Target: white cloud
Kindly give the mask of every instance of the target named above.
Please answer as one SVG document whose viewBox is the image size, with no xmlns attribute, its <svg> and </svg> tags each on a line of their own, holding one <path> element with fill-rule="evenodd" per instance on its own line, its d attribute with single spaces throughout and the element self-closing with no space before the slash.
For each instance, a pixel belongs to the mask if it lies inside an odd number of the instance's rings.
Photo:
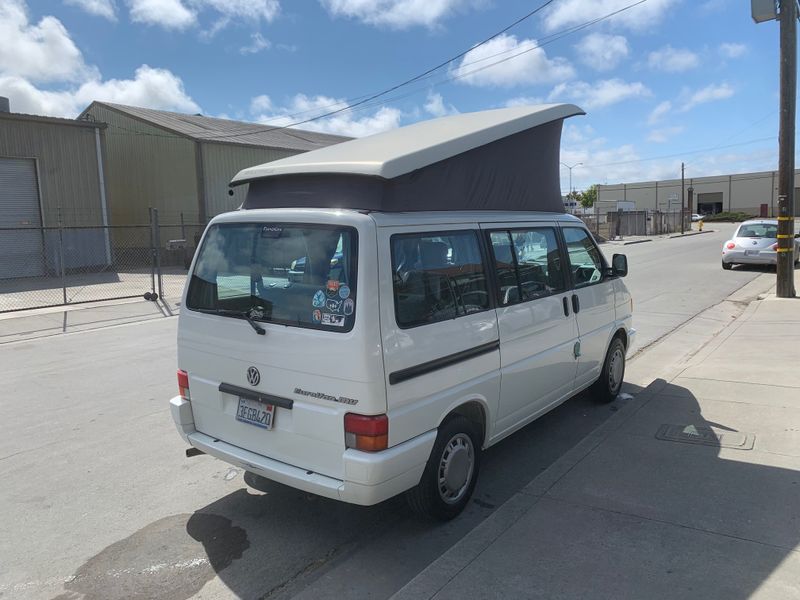
<svg viewBox="0 0 800 600">
<path fill-rule="evenodd" d="M 719 47 L 719 51 L 720 55 L 726 58 L 736 58 L 740 57 L 745 54 L 747 50 L 747 46 L 745 44 L 737 43 L 722 43 Z"/>
<path fill-rule="evenodd" d="M 563 83 L 556 86 L 548 96 L 548 101 L 570 101 L 579 104 L 582 108 L 589 109 L 602 108 L 632 98 L 651 96 L 651 91 L 641 82 L 627 82 L 616 78 L 614 79 L 596 81 L 592 84 L 585 82 Z"/>
<path fill-rule="evenodd" d="M 621 9 L 631 4 L 631 0 L 592 0 L 588 2 L 584 0 L 561 0 L 545 10 L 542 18 L 546 30 L 551 31 L 560 30 L 601 17 Z M 617 26 L 635 30 L 641 30 L 657 25 L 664 17 L 668 11 L 679 0 L 649 0 L 648 2 L 632 8 L 610 18 L 606 22 L 612 26 Z"/>
<path fill-rule="evenodd" d="M 652 142 L 657 143 L 663 143 L 667 141 L 671 138 L 681 133 L 686 129 L 682 126 L 673 126 L 652 130 L 647 139 Z"/>
<path fill-rule="evenodd" d="M 686 102 L 680 110 L 684 112 L 689 110 L 701 104 L 729 98 L 734 95 L 735 91 L 730 85 L 726 83 L 720 84 L 711 84 L 693 93 L 685 89 L 682 95 Z"/>
<path fill-rule="evenodd" d="M 179 0 L 128 0 L 130 11 L 130 18 L 134 22 L 160 26 L 166 29 L 173 29 L 180 30 L 188 28 L 196 23 L 196 13 L 188 8 Z"/>
<path fill-rule="evenodd" d="M 361 137 L 396 128 L 400 125 L 402 113 L 399 109 L 385 106 L 363 117 L 351 111 L 344 111 L 328 117 L 299 125 L 299 128 L 327 133 L 356 137 Z M 297 94 L 286 107 L 274 107 L 264 95 L 254 98 L 250 108 L 256 102 L 255 120 L 260 123 L 277 126 L 285 126 L 336 110 L 347 106 L 347 101 L 319 95 L 311 97 L 304 94 Z M 257 114 L 259 108 L 266 109 L 263 113 Z"/>
<path fill-rule="evenodd" d="M 272 101 L 268 95 L 260 95 L 251 99 L 250 108 L 251 114 L 257 114 L 266 112 L 272 110 Z"/>
<path fill-rule="evenodd" d="M 434 117 L 441 117 L 449 115 L 458 114 L 459 112 L 452 104 L 445 105 L 443 98 L 440 93 L 429 93 L 424 106 L 424 110 Z"/>
<path fill-rule="evenodd" d="M 543 98 L 539 97 L 525 96 L 518 96 L 507 100 L 504 104 L 505 107 L 528 106 L 541 104 L 545 103 Z"/>
<path fill-rule="evenodd" d="M 695 68 L 700 64 L 699 56 L 687 49 L 677 49 L 668 45 L 658 50 L 651 52 L 648 57 L 648 64 L 652 69 L 675 73 L 681 72 Z"/>
<path fill-rule="evenodd" d="M 491 87 L 511 87 L 519 85 L 532 85 L 565 80 L 574 77 L 574 70 L 566 59 L 558 57 L 549 60 L 543 48 L 538 48 L 536 40 L 528 39 L 519 40 L 513 35 L 503 34 L 486 43 L 471 50 L 463 57 L 459 66 L 453 70 L 452 75 L 459 77 L 462 82 L 476 86 Z M 504 59 L 509 59 L 495 64 Z"/>
<path fill-rule="evenodd" d="M 255 54 L 263 50 L 271 48 L 271 42 L 263 37 L 259 31 L 255 33 L 251 34 L 251 44 L 240 48 L 240 53 L 244 55 L 251 54 Z"/>
<path fill-rule="evenodd" d="M 143 65 L 136 70 L 134 79 L 114 79 L 103 81 L 98 76 L 88 80 L 73 88 L 59 91 L 41 90 L 25 79 L 17 76 L 0 76 L 0 95 L 9 96 L 13 111 L 35 114 L 41 114 L 73 118 L 94 100 L 105 101 L 159 109 L 174 110 L 193 113 L 200 112 L 200 108 L 186 92 L 181 79 L 168 70 Z"/>
<path fill-rule="evenodd" d="M 669 101 L 663 101 L 657 105 L 650 114 L 648 118 L 648 124 L 652 125 L 660 121 L 665 115 L 671 111 L 672 107 L 672 103 Z"/>
<path fill-rule="evenodd" d="M 280 0 L 127 0 L 130 10 L 131 21 L 158 26 L 168 29 L 184 30 L 197 24 L 201 13 L 205 11 L 214 14 L 216 19 L 207 31 L 203 32 L 204 37 L 210 38 L 231 23 L 245 21 L 256 23 L 262 20 L 272 22 L 280 12 Z"/>
<path fill-rule="evenodd" d="M 61 22 L 53 16 L 45 16 L 35 26 L 29 22 L 25 3 L 20 0 L 4 0 L 0 5 L 0 74 L 24 77 L 36 81 L 64 81 L 74 78 L 87 76 L 90 70 L 85 63 L 80 51 Z"/>
<path fill-rule="evenodd" d="M 88 13 L 93 15 L 102 17 L 112 21 L 116 21 L 116 12 L 113 0 L 63 0 L 66 4 L 75 6 L 81 8 Z"/>
<path fill-rule="evenodd" d="M 432 28 L 438 25 L 440 21 L 456 12 L 485 4 L 485 2 L 478 0 L 319 0 L 323 7 L 334 17 L 354 18 L 366 24 L 401 29 L 417 26 Z"/>
<path fill-rule="evenodd" d="M 579 59 L 585 64 L 599 71 L 614 70 L 620 61 L 628 56 L 629 50 L 627 39 L 620 35 L 610 35 L 599 33 L 592 33 L 583 38 L 575 47 L 578 53 Z"/>
</svg>

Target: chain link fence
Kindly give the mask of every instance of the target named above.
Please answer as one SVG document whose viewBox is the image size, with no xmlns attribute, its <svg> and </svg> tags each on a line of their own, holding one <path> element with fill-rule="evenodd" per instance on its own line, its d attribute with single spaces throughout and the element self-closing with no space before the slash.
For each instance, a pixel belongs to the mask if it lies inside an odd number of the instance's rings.
<svg viewBox="0 0 800 600">
<path fill-rule="evenodd" d="M 687 210 L 681 211 L 614 211 L 605 212 L 595 211 L 594 213 L 576 214 L 597 238 L 606 240 L 628 236 L 650 236 L 677 233 L 691 230 L 691 216 Z"/>
<path fill-rule="evenodd" d="M 170 305 L 179 302 L 190 263 L 205 226 L 197 223 L 160 224 L 157 211 L 153 210 L 149 224 L 118 226 L 62 227 L 34 227 L 0 228 L 0 248 L 6 249 L 0 263 L 0 313 L 36 308 L 124 298 L 142 297 L 153 299 L 160 297 Z"/>
</svg>

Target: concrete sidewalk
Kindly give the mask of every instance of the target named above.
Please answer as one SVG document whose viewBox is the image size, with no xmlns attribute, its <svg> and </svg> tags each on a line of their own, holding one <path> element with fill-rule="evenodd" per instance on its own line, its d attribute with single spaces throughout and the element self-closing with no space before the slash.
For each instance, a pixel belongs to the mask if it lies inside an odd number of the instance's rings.
<svg viewBox="0 0 800 600">
<path fill-rule="evenodd" d="M 720 327 L 719 332 L 697 352 L 683 353 L 679 364 L 669 365 L 667 378 L 656 380 L 621 407 L 618 413 L 539 476 L 402 589 L 392 598 L 726 598 L 800 598 L 800 381 L 797 340 L 800 335 L 800 299 L 777 299 L 772 295 L 749 304 L 739 317 Z M 643 370 L 634 361 L 632 371 Z"/>
</svg>

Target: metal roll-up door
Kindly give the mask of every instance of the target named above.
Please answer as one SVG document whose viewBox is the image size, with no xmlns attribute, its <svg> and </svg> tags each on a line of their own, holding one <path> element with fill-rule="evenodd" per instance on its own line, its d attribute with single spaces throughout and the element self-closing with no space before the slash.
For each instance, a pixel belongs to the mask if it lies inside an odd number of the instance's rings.
<svg viewBox="0 0 800 600">
<path fill-rule="evenodd" d="M 20 229 L 24 228 L 42 228 L 35 161 L 32 159 L 0 158 L 0 279 L 40 276 L 44 274 L 44 265 L 43 238 L 41 229 Z"/>
</svg>

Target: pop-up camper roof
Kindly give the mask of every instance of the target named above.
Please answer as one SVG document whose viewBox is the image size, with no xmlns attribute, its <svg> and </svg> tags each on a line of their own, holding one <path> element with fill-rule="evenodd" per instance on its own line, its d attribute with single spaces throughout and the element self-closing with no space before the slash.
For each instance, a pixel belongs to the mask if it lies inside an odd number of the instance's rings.
<svg viewBox="0 0 800 600">
<path fill-rule="evenodd" d="M 383 133 L 349 141 L 242 170 L 232 179 L 231 186 L 250 183 L 243 209 L 299 207 L 348 208 L 383 211 L 480 210 L 515 210 L 563 212 L 559 174 L 560 141 L 563 119 L 586 113 L 570 103 L 553 105 L 525 106 L 461 114 L 422 122 Z"/>
</svg>

